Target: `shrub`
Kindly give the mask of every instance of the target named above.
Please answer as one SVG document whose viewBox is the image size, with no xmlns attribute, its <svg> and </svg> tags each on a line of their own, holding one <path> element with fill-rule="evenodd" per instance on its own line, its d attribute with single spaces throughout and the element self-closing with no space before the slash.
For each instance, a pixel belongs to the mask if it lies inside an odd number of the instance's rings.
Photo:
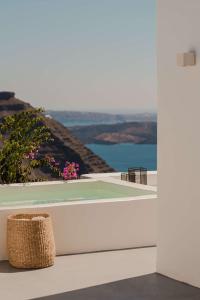
<svg viewBox="0 0 200 300">
<path fill-rule="evenodd" d="M 57 165 L 53 163 L 51 156 L 39 157 L 38 152 L 39 148 L 45 143 L 49 143 L 52 139 L 50 131 L 44 122 L 44 117 L 41 109 L 30 109 L 32 110 L 23 111 L 19 113 L 5 117 L 0 125 L 0 141 L 2 145 L 0 152 L 0 179 L 2 183 L 11 183 L 26 182 L 31 180 L 30 176 L 33 169 L 46 165 L 50 167 L 53 172 L 56 172 L 60 175 L 59 169 Z"/>
</svg>

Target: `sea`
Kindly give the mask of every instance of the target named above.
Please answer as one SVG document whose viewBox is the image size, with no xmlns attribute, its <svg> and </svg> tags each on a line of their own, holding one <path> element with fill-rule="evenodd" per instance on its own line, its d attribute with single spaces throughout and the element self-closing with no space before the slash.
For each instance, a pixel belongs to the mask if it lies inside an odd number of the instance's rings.
<svg viewBox="0 0 200 300">
<path fill-rule="evenodd" d="M 111 167 L 118 171 L 126 171 L 130 167 L 144 167 L 150 170 L 157 170 L 157 149 L 156 145 L 152 144 L 140 144 L 124 143 L 122 144 L 107 145 L 97 144 L 87 144 L 86 146 L 90 149 L 96 154 L 103 158 Z"/>
<path fill-rule="evenodd" d="M 117 171 L 122 171 L 120 172 L 126 171 L 130 167 L 144 167 L 152 171 L 157 169 L 157 145 L 153 144 L 141 144 L 124 143 L 120 144 L 109 145 L 101 144 L 87 144 L 86 146 L 102 158 L 112 167 Z M 98 123 L 92 122 L 77 122 L 77 120 L 73 122 L 62 123 L 67 127 L 85 125 L 95 125 Z"/>
</svg>

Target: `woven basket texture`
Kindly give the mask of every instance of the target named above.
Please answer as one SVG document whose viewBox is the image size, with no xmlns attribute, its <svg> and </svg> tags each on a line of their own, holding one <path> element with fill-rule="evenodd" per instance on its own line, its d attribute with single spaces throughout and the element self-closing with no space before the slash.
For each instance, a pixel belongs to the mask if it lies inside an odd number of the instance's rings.
<svg viewBox="0 0 200 300">
<path fill-rule="evenodd" d="M 8 216 L 7 221 L 7 245 L 8 255 L 9 261 L 11 265 L 17 268 L 42 268 L 50 266 L 54 264 L 55 252 L 55 245 L 52 224 L 51 218 L 49 214 L 43 213 L 39 213 L 35 214 L 17 214 Z M 44 217 L 40 219 L 32 220 L 33 217 Z"/>
</svg>

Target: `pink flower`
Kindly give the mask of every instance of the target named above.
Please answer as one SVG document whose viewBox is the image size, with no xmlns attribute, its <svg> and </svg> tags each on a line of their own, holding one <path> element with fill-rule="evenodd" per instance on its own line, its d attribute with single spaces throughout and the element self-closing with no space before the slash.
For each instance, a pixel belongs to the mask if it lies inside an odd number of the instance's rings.
<svg viewBox="0 0 200 300">
<path fill-rule="evenodd" d="M 64 166 L 62 175 L 64 179 L 65 180 L 76 179 L 78 178 L 78 174 L 77 173 L 79 169 L 79 164 L 75 163 L 76 162 L 71 162 L 71 163 L 67 161 L 65 163 L 65 168 Z"/>
<path fill-rule="evenodd" d="M 36 158 L 38 154 L 38 149 L 34 149 L 36 150 L 31 150 L 30 152 L 25 154 L 24 157 L 24 158 L 29 159 L 31 160 L 36 159 Z"/>
</svg>

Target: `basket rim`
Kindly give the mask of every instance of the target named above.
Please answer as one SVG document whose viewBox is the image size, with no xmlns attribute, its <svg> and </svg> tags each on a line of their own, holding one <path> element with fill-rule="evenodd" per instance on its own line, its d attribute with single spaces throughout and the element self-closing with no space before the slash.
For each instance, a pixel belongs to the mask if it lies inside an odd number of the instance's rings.
<svg viewBox="0 0 200 300">
<path fill-rule="evenodd" d="M 17 221 L 30 222 L 37 222 L 37 221 L 39 222 L 44 221 L 48 219 L 50 219 L 50 215 L 47 213 L 39 213 L 35 212 L 37 213 L 22 213 L 12 214 L 7 217 L 7 220 Z M 40 217 L 41 216 L 45 218 L 46 219 L 38 220 L 32 220 L 31 216 L 32 217 L 38 217 L 36 216 Z M 27 216 L 27 220 L 26 218 Z"/>
</svg>

